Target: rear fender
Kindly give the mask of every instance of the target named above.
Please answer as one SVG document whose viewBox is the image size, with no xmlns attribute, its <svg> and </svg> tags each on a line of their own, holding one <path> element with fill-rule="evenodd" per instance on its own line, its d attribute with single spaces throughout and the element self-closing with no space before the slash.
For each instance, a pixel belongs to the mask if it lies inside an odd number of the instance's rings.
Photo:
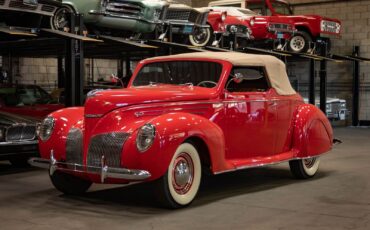
<svg viewBox="0 0 370 230">
<path fill-rule="evenodd" d="M 331 150 L 332 146 L 333 135 L 333 131 L 329 121 L 323 112 L 313 105 L 308 104 L 298 105 L 294 129 L 293 138 L 293 150 L 295 150 L 297 158 L 303 158 L 307 157 L 316 156 L 327 152 Z"/>
</svg>

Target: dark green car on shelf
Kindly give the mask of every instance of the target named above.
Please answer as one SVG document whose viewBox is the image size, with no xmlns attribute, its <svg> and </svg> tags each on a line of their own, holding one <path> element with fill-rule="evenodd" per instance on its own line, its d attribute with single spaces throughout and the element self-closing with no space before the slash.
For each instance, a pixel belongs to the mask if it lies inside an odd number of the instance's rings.
<svg viewBox="0 0 370 230">
<path fill-rule="evenodd" d="M 63 0 L 63 6 L 57 10 L 51 24 L 53 29 L 62 30 L 68 27 L 69 23 L 67 15 L 68 12 L 83 14 L 83 22 L 89 30 L 100 31 L 115 31 L 146 34 L 147 33 L 152 33 L 157 29 L 161 32 L 165 31 L 168 25 L 171 24 L 177 29 L 175 33 L 184 34 L 188 34 L 192 33 L 195 27 L 201 27 L 206 26 L 208 13 L 199 11 L 186 5 L 180 4 L 170 0 Z"/>
</svg>

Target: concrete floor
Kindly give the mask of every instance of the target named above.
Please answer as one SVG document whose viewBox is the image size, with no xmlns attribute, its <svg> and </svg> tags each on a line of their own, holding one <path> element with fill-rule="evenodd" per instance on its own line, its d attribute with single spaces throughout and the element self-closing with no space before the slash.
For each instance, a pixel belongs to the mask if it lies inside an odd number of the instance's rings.
<svg viewBox="0 0 370 230">
<path fill-rule="evenodd" d="M 319 174 L 312 180 L 301 181 L 292 179 L 287 164 L 220 175 L 207 179 L 203 185 L 197 198 L 190 207 L 175 211 L 156 208 L 147 185 L 119 186 L 96 186 L 84 197 L 69 197 L 62 195 L 52 187 L 46 172 L 35 169 L 27 170 L 15 169 L 5 162 L 0 163 L 0 230 L 14 229 L 18 230 L 35 229 L 39 230 L 48 229 L 156 229 L 290 229 L 298 230 L 303 229 L 370 229 L 370 128 L 340 128 L 335 130 L 336 137 L 341 139 L 344 143 L 322 158 Z"/>
</svg>

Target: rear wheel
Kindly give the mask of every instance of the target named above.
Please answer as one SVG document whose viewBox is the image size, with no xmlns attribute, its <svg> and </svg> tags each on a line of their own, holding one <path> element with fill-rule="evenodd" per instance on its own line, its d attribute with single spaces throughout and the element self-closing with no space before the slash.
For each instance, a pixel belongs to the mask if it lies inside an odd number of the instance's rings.
<svg viewBox="0 0 370 230">
<path fill-rule="evenodd" d="M 298 31 L 292 36 L 289 42 L 289 50 L 296 53 L 300 53 L 307 52 L 310 47 L 310 45 L 312 42 L 313 41 L 311 35 L 308 33 L 304 31 Z"/>
<path fill-rule="evenodd" d="M 210 27 L 206 28 L 202 28 L 196 27 L 194 30 L 193 34 L 189 35 L 189 40 L 191 44 L 191 45 L 195 46 L 200 47 L 206 46 L 211 44 L 213 36 L 213 32 L 211 28 Z"/>
<path fill-rule="evenodd" d="M 299 179 L 305 179 L 310 178 L 314 176 L 318 170 L 320 162 L 320 159 L 317 157 L 312 157 L 314 158 L 309 158 L 298 160 L 294 160 L 289 162 L 290 168 L 293 175 L 295 177 Z"/>
<path fill-rule="evenodd" d="M 81 195 L 85 193 L 91 186 L 92 182 L 81 179 L 72 175 L 57 171 L 52 175 L 50 177 L 51 181 L 55 188 L 61 192 L 67 195 Z"/>
<path fill-rule="evenodd" d="M 197 150 L 192 144 L 188 143 L 182 143 L 177 149 L 171 161 L 167 171 L 163 177 L 158 180 L 155 186 L 157 198 L 160 203 L 164 206 L 170 208 L 179 208 L 184 207 L 190 204 L 194 199 L 199 189 L 201 180 L 202 169 L 201 165 L 201 161 Z"/>
<path fill-rule="evenodd" d="M 68 13 L 76 13 L 74 9 L 70 6 L 66 5 L 64 5 L 58 9 L 50 20 L 51 28 L 55 30 L 64 31 L 65 29 L 70 27 L 70 18 L 68 17 Z"/>
</svg>

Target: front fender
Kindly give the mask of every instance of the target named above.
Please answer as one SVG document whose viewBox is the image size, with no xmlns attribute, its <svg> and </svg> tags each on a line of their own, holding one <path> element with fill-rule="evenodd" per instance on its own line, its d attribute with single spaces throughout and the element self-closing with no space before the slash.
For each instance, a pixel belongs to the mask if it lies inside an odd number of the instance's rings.
<svg viewBox="0 0 370 230">
<path fill-rule="evenodd" d="M 143 153 L 138 152 L 136 145 L 136 138 L 138 130 L 134 131 L 131 138 L 125 143 L 123 158 L 123 166 L 128 168 L 145 169 L 149 171 L 152 176 L 152 180 L 156 179 L 164 175 L 167 170 L 174 153 L 180 144 L 191 138 L 199 138 L 205 143 L 208 149 L 211 167 L 212 172 L 220 171 L 227 168 L 225 161 L 225 148 L 224 135 L 221 129 L 216 124 L 205 118 L 197 115 L 185 113 L 169 113 L 150 119 L 145 123 L 152 123 L 156 128 L 156 137 L 155 142 L 150 149 Z M 202 152 L 199 154 L 208 154 Z"/>
<path fill-rule="evenodd" d="M 79 126 L 83 126 L 84 119 L 83 115 L 84 115 L 84 107 L 70 107 L 72 108 L 67 108 L 59 110 L 48 115 L 54 118 L 55 122 L 53 132 L 48 140 L 44 141 L 39 139 L 39 144 L 40 154 L 42 158 L 46 159 L 50 159 L 50 152 L 53 148 L 56 159 L 60 159 L 65 156 L 65 146 L 68 133 L 71 127 L 77 124 Z"/>
<path fill-rule="evenodd" d="M 294 129 L 293 142 L 293 148 L 297 154 L 296 155 L 297 158 L 301 158 L 315 156 L 325 153 L 331 150 L 332 146 L 333 135 L 333 131 L 330 123 L 324 113 L 315 106 L 308 104 L 298 105 Z"/>
</svg>

